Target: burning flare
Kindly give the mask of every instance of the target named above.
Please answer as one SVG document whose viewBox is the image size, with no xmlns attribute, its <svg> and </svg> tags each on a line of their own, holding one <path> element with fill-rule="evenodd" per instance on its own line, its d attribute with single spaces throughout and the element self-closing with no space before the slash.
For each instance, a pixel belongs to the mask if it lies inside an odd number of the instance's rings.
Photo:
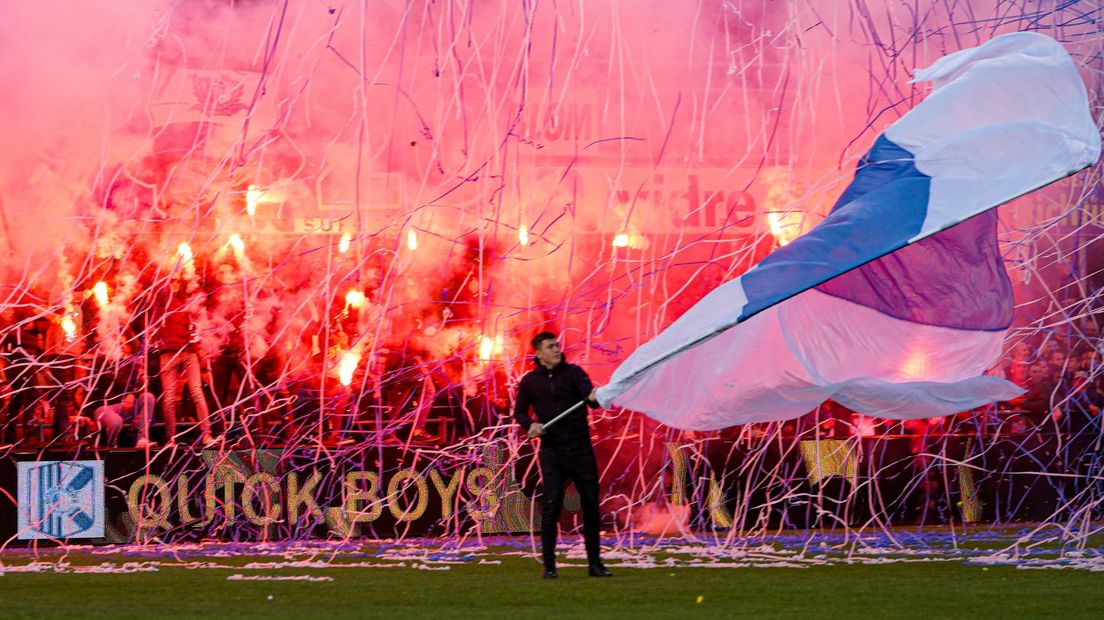
<svg viewBox="0 0 1104 620">
<path fill-rule="evenodd" d="M 417 236 L 414 230 L 408 230 L 407 237 L 407 242 L 408 248 L 412 251 L 417 250 L 418 245 Z"/>
<path fill-rule="evenodd" d="M 345 296 L 346 306 L 356 309 L 362 308 L 366 301 L 366 296 L 363 292 L 356 289 L 350 289 Z"/>
<path fill-rule="evenodd" d="M 248 186 L 246 194 L 246 211 L 249 216 L 254 216 L 256 213 L 256 207 L 263 194 L 263 192 L 255 185 L 252 184 Z"/>
<path fill-rule="evenodd" d="M 67 315 L 63 316 L 61 320 L 61 326 L 65 334 L 65 337 L 68 342 L 73 342 L 76 338 L 76 324 L 71 316 Z"/>
<path fill-rule="evenodd" d="M 346 351 L 339 362 L 338 369 L 339 380 L 343 386 L 350 386 L 355 372 L 361 358 L 360 354 L 353 351 Z"/>
<path fill-rule="evenodd" d="M 479 352 L 479 359 L 484 362 L 490 361 L 496 355 L 501 355 L 503 350 L 503 339 L 500 334 L 493 339 L 489 337 L 484 336 L 481 341 Z"/>
<path fill-rule="evenodd" d="M 528 246 L 530 241 L 527 227 L 523 224 L 519 229 L 518 234 L 519 244 L 523 246 Z"/>
<path fill-rule="evenodd" d="M 238 233 L 234 233 L 229 236 L 228 243 L 234 250 L 239 252 L 244 250 L 244 241 Z"/>
<path fill-rule="evenodd" d="M 102 308 L 107 306 L 109 302 L 108 288 L 107 283 L 103 281 L 99 281 L 94 286 L 92 290 L 93 296 L 94 296 L 99 307 Z"/>
<path fill-rule="evenodd" d="M 775 239 L 780 247 L 784 246 L 801 235 L 804 231 L 805 226 L 804 221 L 804 213 L 797 211 L 781 212 L 773 211 L 767 212 L 770 233 Z"/>
<path fill-rule="evenodd" d="M 343 233 L 341 236 L 338 247 L 339 253 L 346 253 L 350 249 L 351 241 L 351 237 L 349 233 Z"/>
<path fill-rule="evenodd" d="M 189 244 L 185 242 L 179 244 L 177 250 L 177 254 L 181 261 L 186 263 L 190 261 L 194 258 L 194 254 Z"/>
</svg>

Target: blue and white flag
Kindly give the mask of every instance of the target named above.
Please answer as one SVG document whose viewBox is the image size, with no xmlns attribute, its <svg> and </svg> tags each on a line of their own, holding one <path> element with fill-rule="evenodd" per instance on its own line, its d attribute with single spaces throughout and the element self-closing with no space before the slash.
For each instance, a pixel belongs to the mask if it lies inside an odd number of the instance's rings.
<svg viewBox="0 0 1104 620">
<path fill-rule="evenodd" d="M 1012 316 L 1012 289 L 998 250 L 994 207 L 1094 164 L 1102 145 L 1076 65 L 1058 42 L 1037 33 L 1014 33 L 947 56 L 916 74 L 916 81 L 935 84 L 929 97 L 880 135 L 859 164 L 854 179 L 823 222 L 804 235 L 767 256 L 744 275 L 717 288 L 617 368 L 609 384 L 598 390 L 600 404 L 643 412 L 665 424 L 684 429 L 715 429 L 739 424 L 787 419 L 806 414 L 828 398 L 856 411 L 901 420 L 949 414 L 1018 395 L 1021 389 L 1002 379 L 981 375 L 998 360 Z"/>
</svg>

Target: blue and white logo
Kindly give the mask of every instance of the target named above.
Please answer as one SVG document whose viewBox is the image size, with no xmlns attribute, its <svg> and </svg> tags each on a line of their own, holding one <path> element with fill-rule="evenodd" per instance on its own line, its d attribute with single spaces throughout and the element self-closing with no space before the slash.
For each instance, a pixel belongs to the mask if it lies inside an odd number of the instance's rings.
<svg viewBox="0 0 1104 620">
<path fill-rule="evenodd" d="M 18 539 L 32 539 L 98 538 L 104 536 L 104 477 L 102 461 L 33 461 L 17 463 L 18 487 Z"/>
</svg>

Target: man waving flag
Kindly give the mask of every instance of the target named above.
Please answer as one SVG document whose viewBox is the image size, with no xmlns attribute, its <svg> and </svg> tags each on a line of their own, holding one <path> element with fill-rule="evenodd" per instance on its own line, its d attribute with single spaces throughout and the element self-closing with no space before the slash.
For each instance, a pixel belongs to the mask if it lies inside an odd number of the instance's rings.
<svg viewBox="0 0 1104 620">
<path fill-rule="evenodd" d="M 980 375 L 998 359 L 1012 316 L 1012 290 L 998 250 L 996 206 L 1092 165 L 1100 155 L 1100 134 L 1088 111 L 1088 98 L 1073 61 L 1059 43 L 1039 33 L 1013 33 L 944 57 L 916 74 L 916 80 L 933 82 L 933 93 L 879 136 L 857 167 L 856 176 L 823 222 L 801 237 L 769 255 L 748 272 L 711 292 L 659 335 L 632 354 L 596 394 L 600 404 L 641 411 L 673 427 L 699 430 L 798 417 L 830 398 L 852 409 L 895 420 L 949 414 L 1018 395 L 1022 390 L 1005 380 Z"/>
</svg>

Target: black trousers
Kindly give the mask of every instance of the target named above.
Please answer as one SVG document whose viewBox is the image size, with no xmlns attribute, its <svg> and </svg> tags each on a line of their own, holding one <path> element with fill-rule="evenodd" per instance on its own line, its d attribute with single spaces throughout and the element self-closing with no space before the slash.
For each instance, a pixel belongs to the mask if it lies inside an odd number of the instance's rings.
<svg viewBox="0 0 1104 620">
<path fill-rule="evenodd" d="M 582 446 L 552 448 L 541 446 L 539 457 L 543 482 L 543 494 L 541 528 L 543 563 L 546 568 L 555 568 L 555 551 L 558 535 L 558 525 L 562 511 L 565 486 L 568 480 L 573 481 L 580 496 L 584 522 L 584 540 L 589 563 L 594 564 L 600 562 L 599 474 L 593 449 L 588 443 Z"/>
</svg>

